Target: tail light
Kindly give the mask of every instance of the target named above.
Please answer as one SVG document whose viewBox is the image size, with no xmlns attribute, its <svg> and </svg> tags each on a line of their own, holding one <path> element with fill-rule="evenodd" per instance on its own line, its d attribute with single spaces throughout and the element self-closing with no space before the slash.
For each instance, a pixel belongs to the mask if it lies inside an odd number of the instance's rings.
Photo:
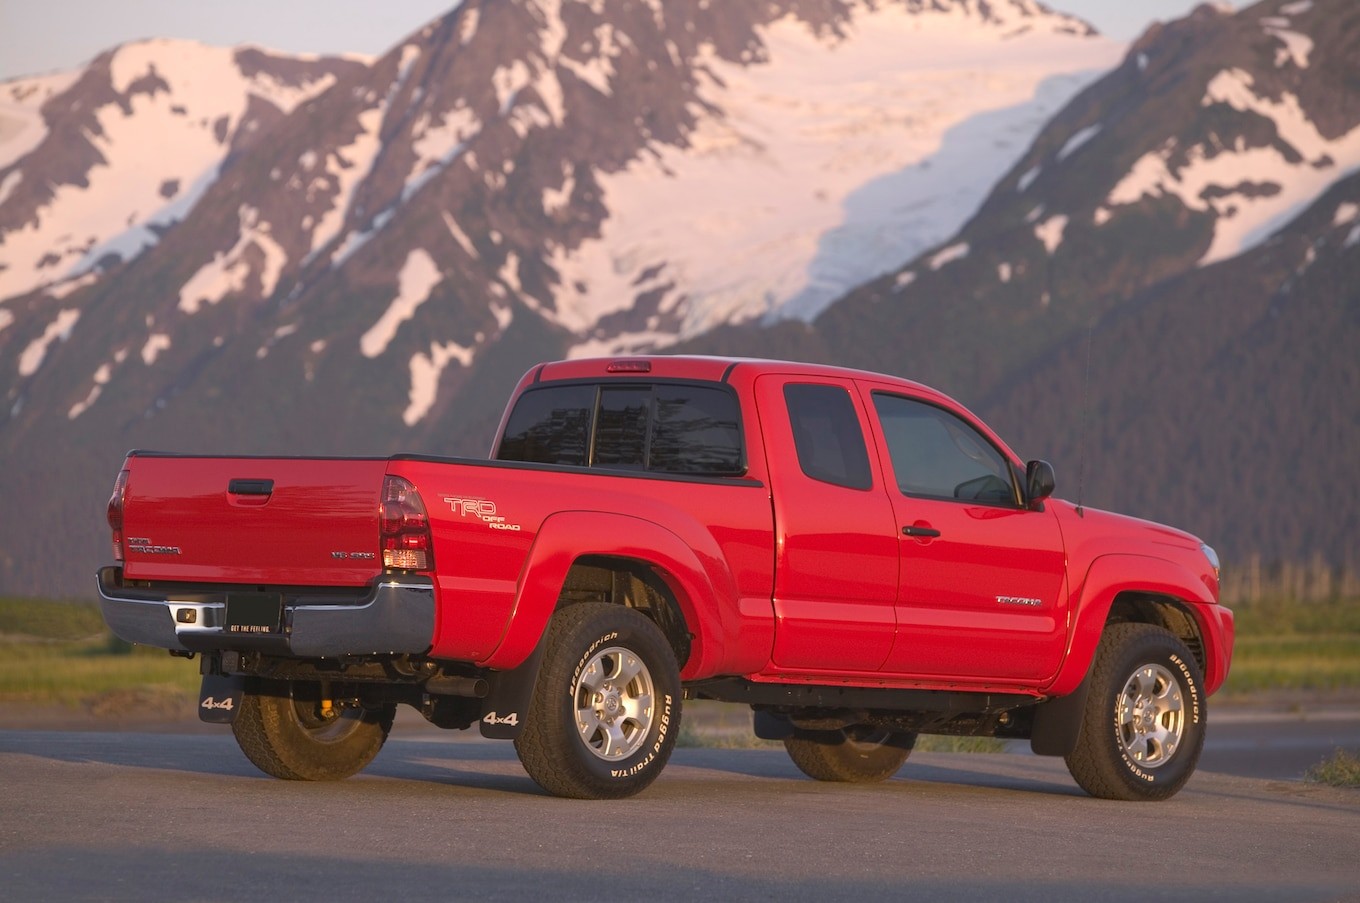
<svg viewBox="0 0 1360 903">
<path fill-rule="evenodd" d="M 429 571 L 433 569 L 432 535 L 426 510 L 422 500 L 414 485 L 404 478 L 388 475 L 384 477 L 380 515 L 380 530 L 384 568 L 419 571 Z"/>
<path fill-rule="evenodd" d="M 124 560 L 123 543 L 123 514 L 125 493 L 129 475 L 129 471 L 125 469 L 118 474 L 107 508 L 107 520 L 112 532 L 112 545 L 114 560 L 120 562 Z"/>
</svg>

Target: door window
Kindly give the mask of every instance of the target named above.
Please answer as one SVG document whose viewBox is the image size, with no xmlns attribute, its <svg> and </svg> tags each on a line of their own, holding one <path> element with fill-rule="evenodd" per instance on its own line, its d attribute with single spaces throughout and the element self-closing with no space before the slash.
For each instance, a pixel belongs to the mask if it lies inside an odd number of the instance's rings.
<svg viewBox="0 0 1360 903">
<path fill-rule="evenodd" d="M 1012 470 L 1004 456 L 973 427 L 950 412 L 926 403 L 887 393 L 875 392 L 873 397 L 899 489 L 907 495 L 1016 506 L 1018 499 Z"/>
</svg>

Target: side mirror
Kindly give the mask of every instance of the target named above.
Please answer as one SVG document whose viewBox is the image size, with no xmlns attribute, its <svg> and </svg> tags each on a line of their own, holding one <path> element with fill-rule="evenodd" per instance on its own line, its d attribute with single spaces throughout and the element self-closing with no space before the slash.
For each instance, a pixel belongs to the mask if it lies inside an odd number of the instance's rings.
<svg viewBox="0 0 1360 903">
<path fill-rule="evenodd" d="M 1026 468 L 1026 495 L 1028 504 L 1034 506 L 1051 496 L 1055 490 L 1055 475 L 1052 467 L 1048 462 L 1040 460 L 1028 461 Z"/>
</svg>

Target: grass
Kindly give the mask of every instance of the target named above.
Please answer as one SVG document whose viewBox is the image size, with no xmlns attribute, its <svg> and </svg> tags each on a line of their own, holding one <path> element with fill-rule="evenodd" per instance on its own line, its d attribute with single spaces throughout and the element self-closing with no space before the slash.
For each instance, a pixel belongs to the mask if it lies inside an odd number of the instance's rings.
<svg viewBox="0 0 1360 903">
<path fill-rule="evenodd" d="M 1224 692 L 1235 695 L 1284 690 L 1319 691 L 1323 692 L 1360 688 L 1360 600 L 1338 599 L 1302 602 L 1279 598 L 1233 605 L 1237 630 L 1233 660 Z"/>
<path fill-rule="evenodd" d="M 79 601 L 55 601 L 31 599 L 0 598 L 0 638 L 7 635 L 38 639 L 81 639 L 107 634 L 106 628 L 98 607 L 94 603 Z"/>
<path fill-rule="evenodd" d="M 113 699 L 137 693 L 140 699 L 189 698 L 196 694 L 200 678 L 196 665 L 168 655 L 164 650 L 134 647 L 109 634 L 96 604 L 87 602 L 0 598 L 0 701 L 79 708 L 107 708 Z"/>
<path fill-rule="evenodd" d="M 1332 757 L 1309 769 L 1305 774 L 1305 780 L 1340 787 L 1351 787 L 1360 788 L 1360 756 L 1344 750 L 1338 749 Z"/>
</svg>

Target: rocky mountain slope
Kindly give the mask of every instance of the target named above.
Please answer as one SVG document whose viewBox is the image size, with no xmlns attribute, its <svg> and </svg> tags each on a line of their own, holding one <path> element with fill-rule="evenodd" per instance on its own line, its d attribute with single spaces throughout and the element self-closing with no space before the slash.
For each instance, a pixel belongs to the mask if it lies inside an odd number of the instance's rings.
<svg viewBox="0 0 1360 903">
<path fill-rule="evenodd" d="M 1334 562 L 1358 563 L 1360 490 L 1341 478 L 1360 443 L 1360 226 L 1356 174 L 1360 166 L 1360 8 L 1344 0 L 1275 0 L 1232 14 L 1210 7 L 1142 36 L 1119 66 L 1077 96 L 1045 129 L 960 232 L 905 266 L 851 293 L 812 322 L 756 333 L 734 330 L 700 338 L 697 348 L 857 362 L 936 384 L 966 400 L 1029 455 L 1050 457 L 1059 468 L 1062 494 L 1194 529 L 1240 561 L 1251 553 L 1299 560 L 1319 552 Z"/>
<path fill-rule="evenodd" d="M 0 275 L 9 278 L 0 307 L 0 448 L 11 465 L 0 489 L 61 484 L 52 522 L 79 539 L 81 562 L 102 555 L 97 501 L 119 454 L 130 446 L 245 452 L 482 452 L 511 380 L 535 360 L 591 350 L 665 344 L 723 322 L 754 321 L 786 309 L 806 315 L 956 228 L 1055 110 L 1117 57 L 1117 48 L 1081 23 L 1027 0 L 838 0 L 828 3 L 467 0 L 375 61 L 296 61 L 291 72 L 257 72 L 228 52 L 202 78 L 221 89 L 212 109 L 156 44 L 119 48 L 68 83 L 10 83 L 49 146 L 84 155 L 74 177 L 45 176 L 45 152 L 10 142 L 0 222 Z M 36 587 L 49 578 L 32 525 L 0 524 L 0 586 Z M 64 231 L 66 197 L 101 205 L 100 228 Z M 202 152 L 172 167 L 158 162 L 182 144 Z M 98 128 L 71 118 L 99 100 Z M 61 587 L 82 588 L 79 574 L 61 577 Z M 128 153 L 142 169 L 114 165 Z"/>
<path fill-rule="evenodd" d="M 1339 562 L 1359 546 L 1356 492 L 1329 479 L 1356 446 L 1358 207 L 1352 174 L 1360 164 L 1360 10 L 1345 0 L 1269 0 L 1233 15 L 1210 7 L 1149 33 L 1126 51 L 1030 0 L 627 2 L 623 0 L 468 0 L 376 60 L 288 60 L 260 51 L 222 51 L 223 93 L 209 105 L 153 47 L 120 48 L 81 74 L 0 84 L 0 280 L 0 458 L 0 495 L 26 514 L 0 519 L 0 591 L 84 593 L 104 552 L 103 501 L 126 448 L 291 454 L 482 453 L 513 379 L 540 358 L 656 347 L 826 359 L 910 375 L 952 391 L 999 427 L 1023 453 L 1054 459 L 1066 494 L 1197 529 L 1230 555 L 1300 556 L 1321 550 Z M 124 133 L 143 113 L 166 154 L 124 154 Z M 54 228 L 67 214 L 98 201 L 90 229 Z M 187 163 L 148 165 L 183 145 L 200 154 Z M 50 254 L 29 241 L 34 228 L 49 236 Z"/>
</svg>

